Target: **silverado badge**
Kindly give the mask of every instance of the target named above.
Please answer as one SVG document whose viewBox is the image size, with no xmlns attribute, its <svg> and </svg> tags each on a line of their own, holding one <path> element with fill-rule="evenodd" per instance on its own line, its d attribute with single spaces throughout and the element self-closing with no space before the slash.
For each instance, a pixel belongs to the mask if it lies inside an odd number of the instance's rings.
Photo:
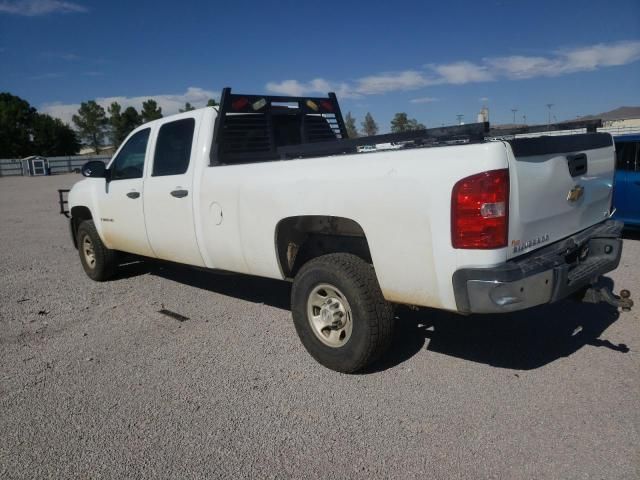
<svg viewBox="0 0 640 480">
<path fill-rule="evenodd" d="M 579 200 L 583 195 L 584 191 L 584 187 L 579 185 L 575 185 L 569 192 L 567 196 L 567 201 L 571 202 L 575 202 Z"/>
</svg>

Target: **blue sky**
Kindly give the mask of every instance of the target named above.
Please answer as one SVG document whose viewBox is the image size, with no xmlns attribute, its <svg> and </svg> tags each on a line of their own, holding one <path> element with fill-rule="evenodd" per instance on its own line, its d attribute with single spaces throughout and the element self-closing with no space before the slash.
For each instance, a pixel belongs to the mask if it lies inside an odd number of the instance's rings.
<svg viewBox="0 0 640 480">
<path fill-rule="evenodd" d="M 145 98 L 156 98 L 166 113 L 174 113 L 186 101 L 201 107 L 225 85 L 246 93 L 318 94 L 336 90 L 344 113 L 351 110 L 359 121 L 370 110 L 384 131 L 394 113 L 404 111 L 429 126 L 456 123 L 456 114 L 463 114 L 465 122 L 473 121 L 482 104 L 489 106 L 492 123 L 512 122 L 515 107 L 518 122 L 542 123 L 547 121 L 547 103 L 553 103 L 552 113 L 560 121 L 625 105 L 640 106 L 640 4 L 639 0 L 598 2 L 592 1 L 501 0 L 429 2 L 422 1 L 368 2 L 247 1 L 116 1 L 0 0 L 0 89 L 21 96 L 37 108 L 68 120 L 81 101 L 96 99 L 105 106 L 112 100 L 138 107 Z"/>
</svg>

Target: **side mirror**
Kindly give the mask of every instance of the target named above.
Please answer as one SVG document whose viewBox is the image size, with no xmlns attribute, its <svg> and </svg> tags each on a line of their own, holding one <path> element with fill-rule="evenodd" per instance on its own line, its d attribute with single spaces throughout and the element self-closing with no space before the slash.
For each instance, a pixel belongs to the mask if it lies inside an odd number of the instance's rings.
<svg viewBox="0 0 640 480">
<path fill-rule="evenodd" d="M 83 176 L 91 178 L 106 178 L 106 174 L 107 170 L 104 162 L 97 160 L 87 162 L 83 166 L 81 172 Z"/>
</svg>

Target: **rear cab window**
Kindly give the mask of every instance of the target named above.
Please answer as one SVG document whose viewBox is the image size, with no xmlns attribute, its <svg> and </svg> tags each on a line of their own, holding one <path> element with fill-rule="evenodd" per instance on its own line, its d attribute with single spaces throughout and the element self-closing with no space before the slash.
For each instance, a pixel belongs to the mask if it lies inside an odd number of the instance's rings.
<svg viewBox="0 0 640 480">
<path fill-rule="evenodd" d="M 195 127 L 195 118 L 187 118 L 163 124 L 159 130 L 156 143 L 153 165 L 152 176 L 161 176 L 180 175 L 187 172 L 189 165 Z"/>
</svg>

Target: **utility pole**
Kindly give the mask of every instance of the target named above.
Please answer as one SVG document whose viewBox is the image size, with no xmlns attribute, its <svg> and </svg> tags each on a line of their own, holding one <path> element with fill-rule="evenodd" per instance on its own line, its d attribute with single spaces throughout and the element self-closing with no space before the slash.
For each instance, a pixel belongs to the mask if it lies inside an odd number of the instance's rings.
<svg viewBox="0 0 640 480">
<path fill-rule="evenodd" d="M 526 115 L 527 114 L 523 114 L 522 119 L 523 117 L 523 124 L 525 125 L 527 124 Z"/>
<path fill-rule="evenodd" d="M 457 117 L 458 125 L 462 125 L 462 118 L 465 116 L 462 114 L 457 114 L 456 117 Z"/>
<path fill-rule="evenodd" d="M 550 125 L 551 121 L 551 109 L 554 104 L 550 103 L 548 104 L 546 104 L 546 105 L 548 109 L 548 125 Z"/>
<path fill-rule="evenodd" d="M 512 108 L 511 110 L 513 113 L 513 123 L 515 126 L 516 122 L 516 112 L 519 110 L 516 108 Z"/>
</svg>

